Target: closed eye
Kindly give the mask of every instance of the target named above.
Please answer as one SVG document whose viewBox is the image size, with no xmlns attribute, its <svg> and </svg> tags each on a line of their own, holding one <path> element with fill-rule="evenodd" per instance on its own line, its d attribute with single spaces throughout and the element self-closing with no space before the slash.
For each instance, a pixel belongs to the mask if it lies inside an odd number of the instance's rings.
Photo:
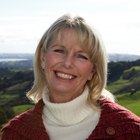
<svg viewBox="0 0 140 140">
<path fill-rule="evenodd" d="M 84 55 L 80 54 L 78 56 L 79 58 L 84 60 L 88 60 L 88 57 Z"/>
<path fill-rule="evenodd" d="M 62 49 L 55 49 L 54 52 L 60 53 L 64 53 L 64 50 Z"/>
</svg>

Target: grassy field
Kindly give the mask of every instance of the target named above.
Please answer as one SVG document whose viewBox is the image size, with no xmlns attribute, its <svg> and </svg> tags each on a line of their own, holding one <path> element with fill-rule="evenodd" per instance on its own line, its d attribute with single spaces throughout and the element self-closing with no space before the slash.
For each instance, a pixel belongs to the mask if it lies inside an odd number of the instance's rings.
<svg viewBox="0 0 140 140">
<path fill-rule="evenodd" d="M 136 93 L 132 95 L 129 93 L 124 93 L 116 96 L 117 100 L 118 103 L 123 106 L 130 110 L 137 115 L 140 116 L 140 91 L 137 91 Z"/>
<path fill-rule="evenodd" d="M 120 79 L 114 82 L 113 82 L 107 86 L 107 89 L 113 93 L 114 93 L 118 90 L 126 86 L 127 86 L 131 85 L 131 81 L 127 80 L 122 80 L 120 77 Z"/>
<path fill-rule="evenodd" d="M 20 106 L 15 106 L 14 105 L 13 110 L 15 114 L 16 115 L 17 115 L 31 108 L 33 105 L 18 105 Z"/>
<path fill-rule="evenodd" d="M 6 94 L 1 96 L 0 94 L 0 105 L 6 103 L 4 102 L 8 102 L 16 98 L 18 96 L 16 95 L 12 95 Z"/>
</svg>

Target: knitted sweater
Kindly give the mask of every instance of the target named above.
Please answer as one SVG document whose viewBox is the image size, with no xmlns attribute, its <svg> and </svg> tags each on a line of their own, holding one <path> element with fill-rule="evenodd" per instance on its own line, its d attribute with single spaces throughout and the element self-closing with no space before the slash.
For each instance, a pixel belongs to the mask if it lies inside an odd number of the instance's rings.
<svg viewBox="0 0 140 140">
<path fill-rule="evenodd" d="M 45 90 L 44 91 L 42 95 L 42 97 L 44 104 L 42 116 L 43 120 L 43 123 L 49 136 L 51 140 L 84 140 L 88 138 L 88 137 L 98 124 L 101 112 L 101 110 L 96 108 L 97 107 L 92 107 L 87 103 L 87 99 L 89 94 L 89 90 L 88 87 L 86 87 L 82 94 L 79 96 L 68 102 L 62 103 L 54 103 L 50 102 L 49 97 Z"/>
<path fill-rule="evenodd" d="M 106 99 L 105 98 L 102 102 L 102 107 L 101 116 L 99 122 L 96 127 L 87 140 L 106 140 L 104 139 L 111 140 L 126 140 L 124 139 L 131 140 L 140 140 L 140 118 L 136 116 L 124 108 L 117 104 Z M 44 104 L 42 100 L 40 100 L 35 106 L 34 108 L 21 114 L 13 119 L 2 129 L 3 134 L 1 140 L 50 140 L 42 121 L 42 111 Z"/>
</svg>

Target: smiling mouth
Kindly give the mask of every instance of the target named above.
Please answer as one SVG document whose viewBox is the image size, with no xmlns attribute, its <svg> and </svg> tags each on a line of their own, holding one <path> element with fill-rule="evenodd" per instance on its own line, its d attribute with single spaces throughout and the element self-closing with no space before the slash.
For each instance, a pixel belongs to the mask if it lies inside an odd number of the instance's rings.
<svg viewBox="0 0 140 140">
<path fill-rule="evenodd" d="M 60 72 L 55 72 L 56 76 L 63 79 L 70 80 L 76 78 L 76 76 L 74 75 L 67 74 Z"/>
</svg>

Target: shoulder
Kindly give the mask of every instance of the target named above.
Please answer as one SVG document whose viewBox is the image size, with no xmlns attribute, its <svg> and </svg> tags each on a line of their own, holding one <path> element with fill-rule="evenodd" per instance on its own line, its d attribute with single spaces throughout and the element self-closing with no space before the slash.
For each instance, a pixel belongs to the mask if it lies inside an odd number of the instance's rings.
<svg viewBox="0 0 140 140">
<path fill-rule="evenodd" d="M 28 127 L 30 124 L 30 122 L 32 122 L 30 118 L 31 118 L 32 115 L 33 117 L 32 109 L 29 110 L 21 114 L 16 116 L 12 119 L 3 127 L 1 131 L 2 131 L 2 140 L 10 140 L 12 136 L 15 140 L 18 139 L 24 139 L 24 134 L 22 134 L 27 132 L 25 132 Z M 25 127 L 26 125 L 26 129 Z"/>
<path fill-rule="evenodd" d="M 114 138 L 118 138 L 122 137 L 122 139 L 126 138 L 126 136 L 129 136 L 130 140 L 132 137 L 140 139 L 140 118 L 125 108 L 121 106 L 116 103 L 106 99 L 105 98 L 102 102 L 102 107 L 100 119 L 98 124 L 94 132 L 93 131 L 93 136 L 96 137 L 105 137 L 103 138 L 109 137 Z"/>
<path fill-rule="evenodd" d="M 111 101 L 107 99 L 105 99 L 101 101 L 101 108 L 102 106 L 101 114 L 98 125 L 97 125 L 95 129 L 90 136 L 89 139 L 97 138 L 98 139 L 118 139 L 123 140 L 126 138 L 129 140 L 136 139 L 134 140 L 140 139 L 140 118 L 134 114 L 123 107 L 114 102 Z"/>
<path fill-rule="evenodd" d="M 101 114 L 103 119 L 106 119 L 111 121 L 112 122 L 118 122 L 116 121 L 123 122 L 121 121 L 125 122 L 123 121 L 130 122 L 136 122 L 140 123 L 140 118 L 130 111 L 118 104 L 109 100 L 105 99 L 102 101 L 102 114 Z M 105 117 L 108 116 L 107 118 Z"/>
<path fill-rule="evenodd" d="M 14 136 L 12 135 L 16 134 L 16 136 L 20 136 L 20 135 L 28 137 L 34 137 L 35 134 L 33 133 L 39 134 L 40 132 L 38 131 L 42 130 L 41 135 L 43 131 L 44 133 L 45 131 L 45 130 L 42 120 L 42 112 L 43 104 L 41 100 L 40 102 L 36 104 L 33 108 L 19 115 L 18 115 L 11 120 L 6 124 L 2 130 L 3 136 L 10 135 Z"/>
<path fill-rule="evenodd" d="M 42 110 L 43 106 L 42 102 L 41 101 L 39 102 L 32 108 L 16 116 L 8 122 L 4 128 L 11 127 L 14 125 L 17 125 L 18 123 L 23 124 L 25 123 L 33 126 L 34 123 L 36 125 L 38 121 L 37 120 L 41 119 Z M 35 122 L 32 124 L 30 123 Z"/>
<path fill-rule="evenodd" d="M 28 122 L 28 119 L 29 121 L 32 115 L 33 117 L 33 108 L 31 109 L 16 116 L 7 123 L 2 130 L 6 129 L 7 128 L 11 128 L 16 126 L 17 124 L 18 126 L 19 121 L 21 123 Z"/>
</svg>

